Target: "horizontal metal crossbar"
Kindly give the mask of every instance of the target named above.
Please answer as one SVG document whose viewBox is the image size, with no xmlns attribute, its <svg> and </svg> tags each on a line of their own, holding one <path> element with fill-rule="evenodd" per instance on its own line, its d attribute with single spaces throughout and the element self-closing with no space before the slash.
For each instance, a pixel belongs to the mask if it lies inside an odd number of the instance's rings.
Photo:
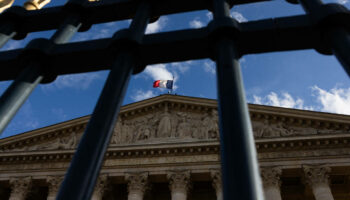
<svg viewBox="0 0 350 200">
<path fill-rule="evenodd" d="M 146 65 L 209 58 L 216 62 L 219 107 L 221 153 L 224 199 L 241 199 L 252 200 L 263 199 L 251 125 L 245 98 L 243 83 L 238 59 L 243 55 L 270 52 L 309 49 L 314 49 L 322 54 L 329 55 L 334 54 L 350 75 L 350 11 L 339 4 L 324 4 L 319 0 L 286 0 L 290 3 L 300 3 L 306 12 L 305 15 L 260 20 L 240 23 L 230 17 L 230 8 L 235 5 L 267 1 L 265 0 L 108 0 L 92 2 L 85 0 L 69 0 L 65 5 L 33 11 L 27 11 L 20 7 L 12 7 L 0 16 L 0 47 L 10 39 L 24 39 L 28 33 L 47 30 L 58 29 L 50 39 L 34 39 L 23 49 L 0 52 L 0 81 L 15 80 L 0 98 L 0 134 L 23 103 L 38 84 L 51 82 L 59 75 L 87 72 L 109 69 L 110 72 L 98 102 L 59 192 L 58 199 L 89 199 L 92 193 L 119 111 L 132 72 L 135 74 L 143 71 Z M 205 28 L 184 30 L 144 35 L 147 24 L 163 15 L 193 11 L 197 10 L 211 10 L 214 19 Z M 133 18 L 130 28 L 116 32 L 112 38 L 94 40 L 72 43 L 66 43 L 78 31 L 87 31 L 93 24 L 124 20 Z"/>
<path fill-rule="evenodd" d="M 140 1 L 136 0 L 104 0 L 100 1 L 82 3 L 68 2 L 65 6 L 60 6 L 28 11 L 23 8 L 15 6 L 5 11 L 5 13 L 0 16 L 0 24 L 11 23 L 18 29 L 17 32 L 21 32 L 23 36 L 18 38 L 21 40 L 26 33 L 57 29 L 62 23 L 62 19 L 66 17 L 70 13 L 77 13 L 81 14 L 84 21 L 84 25 L 81 31 L 87 31 L 91 25 L 96 24 L 122 20 L 130 19 L 135 15 L 136 9 Z M 212 4 L 210 0 L 190 0 L 192 1 L 184 0 L 155 0 L 151 1 L 152 9 L 151 18 L 155 18 L 164 15 L 185 12 L 210 9 Z M 267 1 L 272 1 L 270 0 L 229 0 L 236 5 Z M 0 27 L 0 33 L 2 33 L 2 29 Z M 6 24 L 7 28 L 10 25 Z"/>
<path fill-rule="evenodd" d="M 312 23 L 310 19 L 307 15 L 301 15 L 299 16 L 285 17 L 241 23 L 239 32 L 231 34 L 237 43 L 237 49 L 241 55 L 281 51 L 308 49 L 315 49 L 323 53 L 328 47 L 323 42 L 321 37 L 322 32 L 312 28 Z M 184 30 L 146 35 L 143 40 L 138 49 L 138 58 L 140 65 L 174 62 L 195 59 L 211 58 L 211 45 L 212 41 L 210 27 L 207 28 Z M 109 48 L 113 41 L 112 37 L 108 39 L 102 39 L 72 43 L 54 45 L 51 51 L 46 54 L 44 59 L 46 68 L 58 75 L 86 72 L 109 69 L 115 56 L 115 49 Z M 18 49 L 0 53 L 0 70 L 5 69 L 0 75 L 0 80 L 12 80 L 26 67 L 21 62 L 20 55 L 26 49 Z M 116 47 L 122 49 L 124 46 Z"/>
</svg>

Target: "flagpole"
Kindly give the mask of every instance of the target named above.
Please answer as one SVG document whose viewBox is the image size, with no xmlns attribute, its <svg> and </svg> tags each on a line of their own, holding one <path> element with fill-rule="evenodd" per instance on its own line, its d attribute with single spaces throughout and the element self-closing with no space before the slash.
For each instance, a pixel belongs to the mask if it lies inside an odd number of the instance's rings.
<svg viewBox="0 0 350 200">
<path fill-rule="evenodd" d="M 173 93 L 174 81 L 175 81 L 174 76 L 173 74 L 173 82 L 171 90 L 171 95 Z"/>
</svg>

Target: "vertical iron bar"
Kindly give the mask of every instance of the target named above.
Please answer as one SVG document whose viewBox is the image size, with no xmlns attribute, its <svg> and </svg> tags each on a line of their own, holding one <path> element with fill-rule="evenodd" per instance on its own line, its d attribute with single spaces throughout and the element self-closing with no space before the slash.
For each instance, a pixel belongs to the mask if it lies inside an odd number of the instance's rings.
<svg viewBox="0 0 350 200">
<path fill-rule="evenodd" d="M 240 69 L 238 52 L 234 40 L 227 38 L 220 38 L 215 47 L 217 70 L 217 79 L 219 102 L 220 130 L 221 152 L 223 191 L 224 200 L 240 199 L 249 200 L 260 200 L 264 199 L 263 195 L 261 182 L 258 168 L 257 157 L 251 124 L 247 104 L 245 98 L 243 83 Z M 213 9 L 214 21 L 226 17 L 230 17 L 230 11 L 228 3 L 224 0 L 214 0 L 214 5 Z"/>
<path fill-rule="evenodd" d="M 92 116 L 84 133 L 72 161 L 61 187 L 57 199 L 60 200 L 77 200 L 90 199 L 101 167 L 103 162 L 104 155 L 108 147 L 119 112 L 132 71 L 136 64 L 136 60 L 131 52 L 125 51 L 117 56 L 116 61 L 113 65 Z M 148 4 L 142 2 L 130 26 L 130 34 L 132 34 L 139 39 L 142 39 L 150 16 L 150 8 Z"/>
<path fill-rule="evenodd" d="M 13 23 L 6 23 L 2 25 L 1 24 L 0 31 L 0 48 L 1 48 L 12 38 L 16 35 L 15 29 Z"/>
<path fill-rule="evenodd" d="M 14 81 L 6 90 L 0 98 L 0 136 L 16 113 L 20 108 L 35 88 L 41 81 L 44 77 L 40 69 L 40 64 L 34 62 L 30 64 L 32 65 L 26 67 Z M 78 17 L 67 17 L 66 21 L 60 28 L 50 39 L 56 44 L 65 43 L 77 32 L 81 25 Z"/>
<path fill-rule="evenodd" d="M 335 28 L 331 28 L 325 32 L 325 37 L 329 43 L 331 47 L 333 52 L 339 61 L 342 65 L 345 71 L 347 72 L 348 76 L 350 76 L 350 58 L 349 54 L 350 50 L 350 34 L 345 28 L 339 27 L 333 27 Z M 321 0 L 299 0 L 300 3 L 303 7 L 306 12 L 311 15 L 316 15 L 317 12 L 323 12 L 319 9 L 323 4 Z"/>
</svg>

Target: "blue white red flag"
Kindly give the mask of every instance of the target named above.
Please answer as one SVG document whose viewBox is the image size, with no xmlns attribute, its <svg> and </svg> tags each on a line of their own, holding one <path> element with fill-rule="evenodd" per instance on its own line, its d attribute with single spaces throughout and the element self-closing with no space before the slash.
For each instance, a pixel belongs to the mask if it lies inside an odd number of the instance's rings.
<svg viewBox="0 0 350 200">
<path fill-rule="evenodd" d="M 172 91 L 173 87 L 173 80 L 157 80 L 153 83 L 153 87 L 156 88 L 164 88 L 171 89 Z"/>
</svg>

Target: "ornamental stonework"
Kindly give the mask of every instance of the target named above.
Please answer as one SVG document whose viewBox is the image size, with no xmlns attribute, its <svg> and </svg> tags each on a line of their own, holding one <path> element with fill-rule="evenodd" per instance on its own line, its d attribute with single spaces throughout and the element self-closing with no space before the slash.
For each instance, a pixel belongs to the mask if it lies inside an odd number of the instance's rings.
<svg viewBox="0 0 350 200">
<path fill-rule="evenodd" d="M 160 143 L 188 142 L 203 141 L 219 141 L 219 136 L 218 113 L 216 105 L 212 102 L 199 105 L 178 101 L 174 102 L 170 99 L 185 98 L 174 96 L 168 97 L 164 96 L 167 101 L 145 104 L 136 108 L 122 109 L 114 130 L 110 143 L 110 147 L 127 146 L 132 144 L 141 145 Z M 335 135 L 346 135 L 350 133 L 350 125 L 347 120 L 335 115 L 323 117 L 321 121 L 319 116 L 310 112 L 305 115 L 305 111 L 289 111 L 293 114 L 284 114 L 283 108 L 274 108 L 262 109 L 256 105 L 250 105 L 250 111 L 252 123 L 253 133 L 257 141 L 264 139 L 284 138 Z M 69 126 L 65 125 L 61 128 L 57 129 L 53 128 L 49 131 L 19 140 L 0 144 L 0 152 L 19 152 L 42 151 L 65 150 L 74 150 L 77 146 L 83 133 L 89 118 L 85 118 Z"/>
</svg>

